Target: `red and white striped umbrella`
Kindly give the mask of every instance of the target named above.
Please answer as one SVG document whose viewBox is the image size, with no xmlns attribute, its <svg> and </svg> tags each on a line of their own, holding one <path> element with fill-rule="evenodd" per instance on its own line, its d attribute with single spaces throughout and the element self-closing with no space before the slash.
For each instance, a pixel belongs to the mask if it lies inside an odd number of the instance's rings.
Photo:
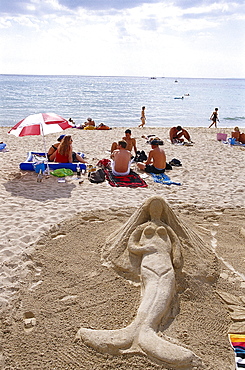
<svg viewBox="0 0 245 370">
<path fill-rule="evenodd" d="M 30 115 L 29 116 L 17 123 L 14 127 L 10 129 L 9 134 L 12 134 L 18 137 L 30 135 L 41 135 L 43 136 L 47 134 L 52 133 L 60 132 L 68 128 L 72 127 L 67 120 L 58 115 L 54 113 L 40 113 L 36 114 Z"/>
<path fill-rule="evenodd" d="M 47 134 L 60 132 L 68 128 L 72 128 L 68 121 L 60 116 L 54 113 L 40 113 L 36 114 L 30 115 L 29 116 L 17 123 L 14 127 L 9 130 L 8 134 L 12 134 L 18 137 L 26 136 L 31 135 L 41 135 L 43 138 L 44 148 L 47 163 L 48 162 L 47 152 L 46 148 L 45 135 Z M 49 168 L 48 163 L 47 164 L 48 175 L 49 173 Z"/>
</svg>

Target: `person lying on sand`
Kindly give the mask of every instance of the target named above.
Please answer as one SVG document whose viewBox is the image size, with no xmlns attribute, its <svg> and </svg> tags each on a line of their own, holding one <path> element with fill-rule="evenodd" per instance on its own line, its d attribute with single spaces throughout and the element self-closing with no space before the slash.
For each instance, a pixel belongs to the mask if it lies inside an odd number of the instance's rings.
<svg viewBox="0 0 245 370">
<path fill-rule="evenodd" d="M 132 152 L 133 148 L 136 155 L 137 151 L 136 142 L 136 139 L 132 137 L 131 136 L 131 130 L 129 129 L 128 128 L 125 132 L 125 136 L 121 139 L 127 142 L 126 150 Z M 111 148 L 111 153 L 113 153 L 113 151 L 117 149 L 117 145 L 119 145 L 115 142 L 113 142 Z"/>
<path fill-rule="evenodd" d="M 152 140 L 160 140 L 161 142 L 161 139 L 155 135 L 153 134 L 151 135 L 142 135 L 141 137 L 145 139 L 147 144 L 150 144 Z"/>
<path fill-rule="evenodd" d="M 72 151 L 72 139 L 70 135 L 64 136 L 66 135 L 62 135 L 58 138 L 59 140 L 61 136 L 63 136 L 57 146 L 57 148 L 54 152 L 54 153 L 49 157 L 54 159 L 49 159 L 49 160 L 61 163 L 71 163 L 76 162 L 87 163 L 81 156 L 76 153 Z M 56 145 L 53 146 L 53 150 L 55 146 Z"/>
<path fill-rule="evenodd" d="M 144 162 L 138 162 L 137 165 L 138 168 L 148 173 L 154 173 L 158 174 L 160 173 L 164 173 L 166 168 L 166 157 L 165 153 L 163 149 L 159 147 L 159 145 L 163 145 L 163 141 L 154 139 L 156 140 L 152 140 L 150 144 L 151 144 L 152 150 L 150 150 L 147 160 Z"/>
<path fill-rule="evenodd" d="M 184 142 L 184 137 L 188 142 L 192 143 L 189 133 L 184 129 L 180 126 L 176 126 L 178 127 L 172 127 L 169 132 L 171 143 L 180 143 Z"/>
<path fill-rule="evenodd" d="M 112 174 L 116 176 L 123 176 L 128 175 L 130 171 L 131 159 L 131 152 L 126 149 L 128 143 L 124 140 L 120 140 L 117 145 L 117 149 L 113 151 L 111 155 L 112 163 Z"/>
<path fill-rule="evenodd" d="M 101 123 L 95 128 L 98 130 L 110 130 L 111 128 L 103 123 Z"/>
</svg>

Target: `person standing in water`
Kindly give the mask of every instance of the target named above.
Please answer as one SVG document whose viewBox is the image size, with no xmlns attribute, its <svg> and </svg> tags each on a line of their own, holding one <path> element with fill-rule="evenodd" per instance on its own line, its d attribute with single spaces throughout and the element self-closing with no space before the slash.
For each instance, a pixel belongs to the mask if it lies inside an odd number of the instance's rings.
<svg viewBox="0 0 245 370">
<path fill-rule="evenodd" d="M 213 126 L 211 125 L 215 125 L 216 129 L 217 127 L 217 120 L 219 123 L 218 114 L 218 108 L 215 108 L 215 109 L 210 118 L 211 121 L 212 119 L 212 122 L 209 127 L 209 128 Z"/>
<path fill-rule="evenodd" d="M 141 118 L 141 124 L 137 127 L 144 127 L 145 123 L 146 123 L 145 110 L 145 106 L 143 106 L 141 112 L 141 116 L 140 120 Z"/>
</svg>

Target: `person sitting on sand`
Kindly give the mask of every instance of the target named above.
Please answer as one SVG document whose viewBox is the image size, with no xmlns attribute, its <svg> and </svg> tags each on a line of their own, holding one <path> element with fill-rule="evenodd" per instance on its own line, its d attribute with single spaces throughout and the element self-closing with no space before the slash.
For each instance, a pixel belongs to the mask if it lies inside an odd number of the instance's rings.
<svg viewBox="0 0 245 370">
<path fill-rule="evenodd" d="M 125 141 L 126 141 L 127 145 L 126 150 L 132 152 L 133 148 L 136 156 L 137 150 L 136 143 L 136 139 L 132 137 L 131 136 L 131 130 L 129 129 L 128 128 L 125 132 L 125 136 L 121 139 Z M 113 142 L 111 148 L 111 153 L 113 153 L 113 151 L 117 149 L 117 145 L 119 145 L 115 142 Z"/>
<path fill-rule="evenodd" d="M 84 121 L 84 129 L 87 130 L 91 130 L 95 129 L 95 122 L 96 121 L 92 120 L 93 119 L 89 117 L 85 123 Z"/>
<path fill-rule="evenodd" d="M 240 132 L 239 126 L 238 128 L 237 125 L 234 129 L 234 130 L 231 134 L 232 138 L 233 138 L 237 139 L 235 140 L 243 144 L 245 144 L 245 134 Z"/>
<path fill-rule="evenodd" d="M 171 143 L 180 143 L 184 142 L 184 138 L 189 142 L 192 143 L 189 133 L 184 129 L 180 126 L 176 126 L 178 127 L 172 127 L 169 132 Z M 183 136 L 185 137 L 183 138 L 182 138 Z"/>
<path fill-rule="evenodd" d="M 154 174 L 164 173 L 166 168 L 166 157 L 165 153 L 163 149 L 159 147 L 159 145 L 163 145 L 163 141 L 154 139 L 156 140 L 151 140 L 151 144 L 152 150 L 150 150 L 147 160 L 144 162 L 138 162 L 137 165 L 138 168 L 148 173 L 156 173 Z"/>
<path fill-rule="evenodd" d="M 54 160 L 55 162 L 64 163 L 71 163 L 76 162 L 87 163 L 81 156 L 76 153 L 72 151 L 72 143 L 73 141 L 70 135 L 68 135 L 63 137 L 55 153 L 55 157 Z"/>
<path fill-rule="evenodd" d="M 60 135 L 58 139 L 57 138 L 57 143 L 53 144 L 50 148 L 47 154 L 48 160 L 51 161 L 49 162 L 54 161 L 56 153 L 57 150 L 59 146 L 61 141 L 65 136 L 66 135 Z"/>
<path fill-rule="evenodd" d="M 130 173 L 131 157 L 131 152 L 126 149 L 128 143 L 124 140 L 120 140 L 117 145 L 117 149 L 113 151 L 111 155 L 112 163 L 112 174 L 116 176 L 125 176 L 129 174 Z"/>
</svg>

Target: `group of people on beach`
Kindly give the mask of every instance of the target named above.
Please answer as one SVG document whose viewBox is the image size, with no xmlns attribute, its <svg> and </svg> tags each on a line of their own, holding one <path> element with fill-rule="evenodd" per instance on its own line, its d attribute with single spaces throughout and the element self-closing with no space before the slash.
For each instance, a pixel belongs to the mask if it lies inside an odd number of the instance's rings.
<svg viewBox="0 0 245 370">
<path fill-rule="evenodd" d="M 134 158 L 131 152 L 134 148 L 135 155 L 137 152 L 136 142 L 135 138 L 131 137 L 131 130 L 127 129 L 125 132 L 125 136 L 117 142 L 119 143 L 114 142 L 111 148 L 112 170 L 113 175 L 118 176 L 124 176 L 129 174 L 130 170 L 130 166 Z M 158 139 L 153 139 L 150 143 L 151 145 L 151 149 L 145 162 L 137 162 L 137 166 L 139 169 L 149 173 L 164 173 L 166 166 L 166 156 L 164 150 L 159 145 L 163 145 L 163 141 Z"/>
<path fill-rule="evenodd" d="M 130 171 L 130 166 L 135 157 L 132 154 L 132 150 L 136 156 L 137 152 L 136 139 L 131 136 L 131 130 L 127 129 L 122 139 L 117 142 L 113 142 L 111 146 L 112 172 L 115 176 L 121 176 L 128 175 Z M 164 150 L 160 147 L 163 145 L 163 141 L 153 135 L 146 137 L 144 135 L 141 137 L 148 138 L 147 142 L 151 145 L 151 149 L 146 160 L 137 162 L 137 166 L 139 169 L 148 173 L 164 173 L 166 168 L 166 156 Z M 87 163 L 82 156 L 72 150 L 72 144 L 73 141 L 71 135 L 60 135 L 56 143 L 51 146 L 47 154 L 48 160 L 63 163 L 69 163 L 76 162 Z M 183 142 L 184 138 L 190 141 L 190 136 L 188 132 L 180 126 L 172 127 L 170 131 L 170 139 L 172 143 Z"/>
<path fill-rule="evenodd" d="M 111 128 L 103 123 L 100 123 L 97 127 L 94 120 L 90 117 L 88 117 L 86 121 L 82 124 L 76 124 L 70 117 L 68 121 L 73 125 L 74 129 L 75 128 L 87 130 L 92 130 L 96 129 L 101 130 L 106 130 L 111 129 Z M 217 129 L 217 122 L 219 122 L 218 113 L 218 108 L 215 108 L 210 117 L 210 119 L 212 122 L 209 127 L 210 128 L 214 125 Z M 141 116 L 140 118 L 141 122 L 138 127 L 144 127 L 146 123 L 145 106 L 142 106 L 141 111 Z M 181 126 L 176 126 L 179 127 Z"/>
<path fill-rule="evenodd" d="M 218 108 L 215 108 L 210 117 L 210 119 L 212 122 L 209 127 L 210 128 L 214 125 L 217 129 L 217 122 L 219 122 L 218 113 Z M 141 110 L 141 118 L 140 116 L 141 124 L 137 127 L 144 127 L 146 123 L 145 108 L 145 106 L 143 106 Z"/>
<path fill-rule="evenodd" d="M 107 130 L 111 129 L 111 128 L 103 123 L 100 123 L 97 127 L 94 120 L 90 117 L 88 117 L 86 121 L 82 124 L 76 124 L 70 117 L 69 120 L 70 124 L 72 124 L 74 128 L 88 130 Z"/>
<path fill-rule="evenodd" d="M 132 161 L 136 158 L 138 152 L 136 144 L 136 139 L 131 136 L 131 130 L 127 129 L 122 139 L 117 142 L 113 142 L 111 146 L 110 155 L 112 162 L 112 173 L 116 176 L 123 176 L 129 174 Z M 166 155 L 163 149 L 162 150 L 163 141 L 154 135 L 143 136 L 151 146 L 148 156 L 145 156 L 146 160 L 136 162 L 138 169 L 150 173 L 156 173 L 154 174 L 164 173 L 167 165 L 166 160 Z M 57 142 L 51 146 L 47 154 L 49 161 L 53 161 L 63 163 L 79 162 L 83 163 L 87 163 L 82 156 L 72 150 L 72 137 L 69 135 L 61 135 L 57 140 Z M 170 142 L 173 144 L 181 144 L 192 145 L 193 142 L 188 131 L 180 126 L 175 126 L 170 129 L 169 134 Z M 232 137 L 235 137 L 237 141 L 245 142 L 245 134 L 240 133 L 239 128 L 235 128 Z M 95 122 L 89 117 L 81 128 L 86 129 L 92 129 L 96 128 Z M 217 128 L 218 114 L 218 108 L 215 109 L 210 118 L 213 122 L 209 127 L 213 125 Z M 146 122 L 145 111 L 145 106 L 143 106 L 141 112 L 141 124 L 138 126 L 143 128 Z M 105 125 L 102 122 L 97 128 L 101 127 L 102 130 Z M 135 156 L 131 154 L 134 151 Z M 75 122 L 70 119 L 70 121 Z"/>
</svg>

